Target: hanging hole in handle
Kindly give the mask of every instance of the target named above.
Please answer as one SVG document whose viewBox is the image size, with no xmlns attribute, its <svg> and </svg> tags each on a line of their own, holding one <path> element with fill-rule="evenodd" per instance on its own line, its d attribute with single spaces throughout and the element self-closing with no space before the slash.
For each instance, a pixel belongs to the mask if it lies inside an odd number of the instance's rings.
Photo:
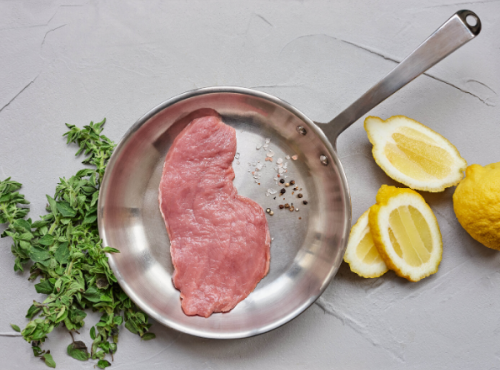
<svg viewBox="0 0 500 370">
<path fill-rule="evenodd" d="M 469 10 L 461 10 L 456 13 L 456 14 L 461 20 L 463 23 L 470 31 L 474 36 L 476 36 L 480 33 L 481 29 L 481 22 L 479 17 L 473 12 Z"/>
<path fill-rule="evenodd" d="M 468 15 L 465 20 L 467 24 L 471 27 L 475 27 L 476 26 L 478 22 L 478 18 L 474 15 Z"/>
</svg>

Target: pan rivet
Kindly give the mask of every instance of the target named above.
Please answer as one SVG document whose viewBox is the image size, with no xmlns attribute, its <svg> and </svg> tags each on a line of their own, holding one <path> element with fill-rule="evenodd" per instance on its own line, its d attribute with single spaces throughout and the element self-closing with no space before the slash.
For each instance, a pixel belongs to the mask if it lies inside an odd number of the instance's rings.
<svg viewBox="0 0 500 370">
<path fill-rule="evenodd" d="M 329 164 L 329 160 L 328 159 L 325 155 L 321 155 L 320 157 L 320 161 L 323 165 L 327 166 Z"/>
<path fill-rule="evenodd" d="M 297 131 L 302 135 L 306 135 L 307 133 L 306 129 L 302 126 L 297 126 Z"/>
</svg>

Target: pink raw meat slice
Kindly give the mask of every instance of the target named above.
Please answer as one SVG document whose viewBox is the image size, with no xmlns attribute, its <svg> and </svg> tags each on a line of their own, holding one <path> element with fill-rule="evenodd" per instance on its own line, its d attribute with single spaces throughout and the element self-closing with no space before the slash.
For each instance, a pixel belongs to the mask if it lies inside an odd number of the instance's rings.
<svg viewBox="0 0 500 370">
<path fill-rule="evenodd" d="M 159 189 L 159 203 L 171 243 L 170 249 L 174 268 L 173 283 L 181 293 L 181 305 L 185 314 L 208 317 L 214 312 L 228 312 L 252 292 L 258 283 L 268 273 L 270 256 L 270 236 L 265 213 L 257 203 L 238 194 L 232 182 L 235 176 L 232 165 L 236 150 L 236 134 L 233 128 L 223 123 L 219 115 L 213 110 L 204 110 L 203 116 L 198 115 L 176 138 L 166 157 Z"/>
</svg>

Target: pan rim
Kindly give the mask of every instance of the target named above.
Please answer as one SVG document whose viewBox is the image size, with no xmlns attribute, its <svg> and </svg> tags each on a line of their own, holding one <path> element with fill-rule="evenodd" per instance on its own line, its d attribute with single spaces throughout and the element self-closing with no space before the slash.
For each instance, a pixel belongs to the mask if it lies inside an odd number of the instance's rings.
<svg viewBox="0 0 500 370">
<path fill-rule="evenodd" d="M 305 122 L 320 139 L 328 150 L 330 156 L 338 170 L 342 185 L 342 192 L 347 202 L 345 213 L 345 225 L 340 242 L 341 251 L 343 255 L 347 246 L 348 236 L 352 220 L 352 206 L 349 189 L 345 172 L 334 147 L 325 134 L 315 123 L 299 110 L 289 103 L 270 94 L 248 88 L 232 86 L 215 86 L 201 88 L 184 92 L 169 99 L 159 104 L 140 117 L 127 131 L 120 140 L 109 160 L 102 182 L 98 202 L 98 230 L 104 244 L 106 244 L 106 237 L 103 213 L 106 202 L 106 187 L 109 175 L 112 171 L 122 148 L 133 134 L 138 130 L 151 118 L 165 109 L 179 102 L 196 96 L 209 94 L 228 93 L 247 95 L 264 99 L 276 104 L 289 111 Z M 112 254 L 106 253 L 110 267 L 114 273 L 120 286 L 138 307 L 161 324 L 177 331 L 195 336 L 212 339 L 237 339 L 251 337 L 271 331 L 289 322 L 299 316 L 319 298 L 336 274 L 341 264 L 342 259 L 337 266 L 332 266 L 317 294 L 311 297 L 289 314 L 270 324 L 249 331 L 219 334 L 203 330 L 194 330 L 175 323 L 158 314 L 142 301 L 120 273 Z"/>
</svg>

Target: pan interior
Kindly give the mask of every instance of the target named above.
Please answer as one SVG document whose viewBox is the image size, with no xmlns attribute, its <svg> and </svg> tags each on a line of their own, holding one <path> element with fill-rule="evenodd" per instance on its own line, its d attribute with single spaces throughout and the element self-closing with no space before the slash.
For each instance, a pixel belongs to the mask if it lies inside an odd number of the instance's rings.
<svg viewBox="0 0 500 370">
<path fill-rule="evenodd" d="M 297 316 L 319 296 L 337 270 L 343 255 L 350 222 L 350 203 L 342 170 L 335 154 L 316 126 L 304 116 L 287 104 L 265 94 L 248 90 L 243 92 L 223 91 L 199 90 L 168 101 L 154 109 L 138 121 L 126 135 L 113 154 L 104 179 L 99 202 L 99 229 L 106 245 L 119 249 L 121 253 L 110 255 L 110 264 L 125 291 L 141 308 L 156 320 L 175 329 L 198 336 L 214 338 L 234 338 L 247 337 L 265 332 L 281 325 Z M 187 115 L 202 108 L 212 108 L 219 112 L 225 122 L 235 128 L 237 133 L 237 156 L 233 163 L 236 177 L 234 183 L 239 193 L 256 201 L 265 209 L 272 208 L 274 216 L 267 215 L 272 240 L 270 269 L 269 273 L 249 296 L 227 314 L 213 314 L 210 318 L 188 317 L 182 312 L 179 295 L 171 280 L 173 269 L 170 256 L 168 235 L 158 206 L 158 189 L 165 157 L 175 138 L 189 122 Z M 300 190 L 294 191 L 291 185 L 281 197 L 279 192 L 284 186 L 276 182 L 278 157 L 287 163 L 287 172 L 280 175 L 287 182 L 293 180 Z M 279 209 L 279 204 L 292 204 L 300 210 Z M 274 152 L 273 161 L 264 161 L 269 150 Z M 330 162 L 326 166 L 318 159 L 324 154 Z M 270 138 L 267 148 L 256 149 L 266 142 Z M 257 172 L 261 177 L 257 179 L 253 178 Z M 268 189 L 277 192 L 270 195 Z"/>
</svg>

